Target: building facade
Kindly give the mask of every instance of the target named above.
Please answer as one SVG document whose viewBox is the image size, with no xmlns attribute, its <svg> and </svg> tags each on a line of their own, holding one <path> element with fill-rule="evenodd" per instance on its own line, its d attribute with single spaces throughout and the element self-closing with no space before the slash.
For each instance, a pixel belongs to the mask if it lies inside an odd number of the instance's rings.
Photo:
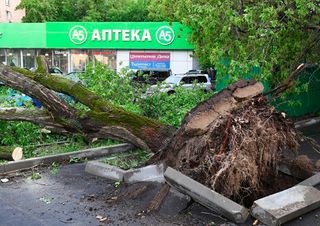
<svg viewBox="0 0 320 226">
<path fill-rule="evenodd" d="M 0 23 L 8 23 L 21 22 L 22 18 L 25 14 L 25 11 L 23 10 L 16 10 L 17 4 L 18 6 L 21 1 L 22 0 L 0 0 Z"/>
<path fill-rule="evenodd" d="M 132 70 L 170 70 L 174 73 L 183 73 L 187 71 L 198 67 L 197 60 L 192 57 L 193 53 L 193 46 L 188 42 L 189 36 L 189 29 L 179 23 L 157 22 L 101 22 L 97 23 L 93 22 L 50 22 L 48 23 L 22 23 L 0 24 L 0 62 L 13 66 L 17 66 L 29 69 L 36 67 L 35 57 L 38 55 L 44 55 L 53 67 L 58 67 L 65 73 L 73 71 L 83 71 L 89 61 L 98 61 L 103 63 L 115 70 L 119 71 L 123 68 L 128 68 Z"/>
</svg>

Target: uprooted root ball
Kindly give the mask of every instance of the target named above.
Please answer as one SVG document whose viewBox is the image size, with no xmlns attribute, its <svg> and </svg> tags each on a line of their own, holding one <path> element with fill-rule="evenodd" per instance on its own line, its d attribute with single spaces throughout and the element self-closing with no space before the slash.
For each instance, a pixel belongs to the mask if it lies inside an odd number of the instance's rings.
<svg viewBox="0 0 320 226">
<path fill-rule="evenodd" d="M 281 157 L 282 151 L 286 149 L 296 152 L 298 145 L 297 141 L 299 136 L 296 132 L 292 123 L 288 122 L 284 115 L 276 111 L 273 107 L 268 104 L 266 99 L 260 97 L 247 102 L 229 114 L 227 114 L 211 123 L 206 132 L 199 137 L 191 138 L 188 142 L 187 148 L 178 157 L 178 165 L 179 170 L 220 193 L 237 201 L 242 201 L 245 196 L 253 196 L 258 197 L 266 194 L 265 190 L 267 186 L 274 182 L 277 176 L 277 165 Z"/>
</svg>

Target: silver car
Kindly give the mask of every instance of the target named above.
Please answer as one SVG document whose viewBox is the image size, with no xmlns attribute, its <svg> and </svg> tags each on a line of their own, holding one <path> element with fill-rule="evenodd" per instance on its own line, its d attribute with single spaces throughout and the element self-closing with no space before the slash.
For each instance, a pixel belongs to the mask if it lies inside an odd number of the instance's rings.
<svg viewBox="0 0 320 226">
<path fill-rule="evenodd" d="M 175 74 L 177 75 L 172 75 L 167 78 L 163 83 L 161 83 L 160 87 L 157 85 L 152 85 L 147 91 L 145 95 L 147 96 L 153 94 L 158 88 L 161 92 L 165 92 L 169 94 L 172 94 L 176 91 L 174 90 L 176 86 L 181 86 L 182 88 L 189 89 L 201 88 L 205 91 L 210 91 L 211 89 L 211 83 L 208 74 Z"/>
</svg>

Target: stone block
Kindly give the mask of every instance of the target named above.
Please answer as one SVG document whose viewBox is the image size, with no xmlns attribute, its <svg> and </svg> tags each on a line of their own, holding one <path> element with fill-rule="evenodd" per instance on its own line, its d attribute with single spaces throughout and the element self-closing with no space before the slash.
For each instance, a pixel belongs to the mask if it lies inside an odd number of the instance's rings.
<svg viewBox="0 0 320 226">
<path fill-rule="evenodd" d="M 101 162 L 97 160 L 95 161 L 91 161 L 87 162 L 85 169 L 86 172 L 94 175 L 110 179 L 114 180 L 123 181 L 124 173 L 125 175 L 126 171 L 121 169 L 117 167 L 112 166 Z"/>
<path fill-rule="evenodd" d="M 160 182 L 164 182 L 164 178 L 163 174 L 164 172 L 164 168 L 163 164 L 159 164 L 161 165 L 151 165 L 144 167 L 136 169 L 131 170 L 127 170 L 124 175 L 124 182 L 130 183 L 147 181 Z"/>
<path fill-rule="evenodd" d="M 197 202 L 204 206 L 229 219 L 237 223 L 241 223 L 245 222 L 249 214 L 248 210 L 244 207 L 240 205 L 218 193 L 207 187 L 177 171 L 169 167 L 165 172 L 164 176 L 167 182 L 178 190 L 185 194 L 189 195 L 191 197 Z"/>
<path fill-rule="evenodd" d="M 273 226 L 280 225 L 302 215 L 319 207 L 320 207 L 320 191 L 310 186 L 297 185 L 290 188 L 263 198 L 256 200 L 251 208 L 251 215 L 256 218 L 261 222 L 269 226 Z"/>
<path fill-rule="evenodd" d="M 314 175 L 303 181 L 299 183 L 299 185 L 312 186 L 316 186 L 320 184 L 320 173 L 318 173 Z"/>
</svg>

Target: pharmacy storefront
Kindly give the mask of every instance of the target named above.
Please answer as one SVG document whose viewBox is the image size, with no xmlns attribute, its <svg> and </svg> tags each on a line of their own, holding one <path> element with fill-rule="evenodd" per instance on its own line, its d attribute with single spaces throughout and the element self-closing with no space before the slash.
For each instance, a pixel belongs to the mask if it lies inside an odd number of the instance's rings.
<svg viewBox="0 0 320 226">
<path fill-rule="evenodd" d="M 98 23 L 90 22 L 52 22 L 48 23 L 4 23 L 0 24 L 0 62 L 8 65 L 21 67 L 29 69 L 36 67 L 35 57 L 38 55 L 44 55 L 50 63 L 52 67 L 58 67 L 65 73 L 73 71 L 83 71 L 90 60 L 99 61 L 118 71 L 125 67 L 134 70 L 172 70 L 173 73 L 183 73 L 192 69 L 197 69 L 198 65 L 196 59 L 192 57 L 193 53 L 193 46 L 188 42 L 189 34 L 189 29 L 179 23 L 157 22 L 102 22 Z"/>
</svg>

